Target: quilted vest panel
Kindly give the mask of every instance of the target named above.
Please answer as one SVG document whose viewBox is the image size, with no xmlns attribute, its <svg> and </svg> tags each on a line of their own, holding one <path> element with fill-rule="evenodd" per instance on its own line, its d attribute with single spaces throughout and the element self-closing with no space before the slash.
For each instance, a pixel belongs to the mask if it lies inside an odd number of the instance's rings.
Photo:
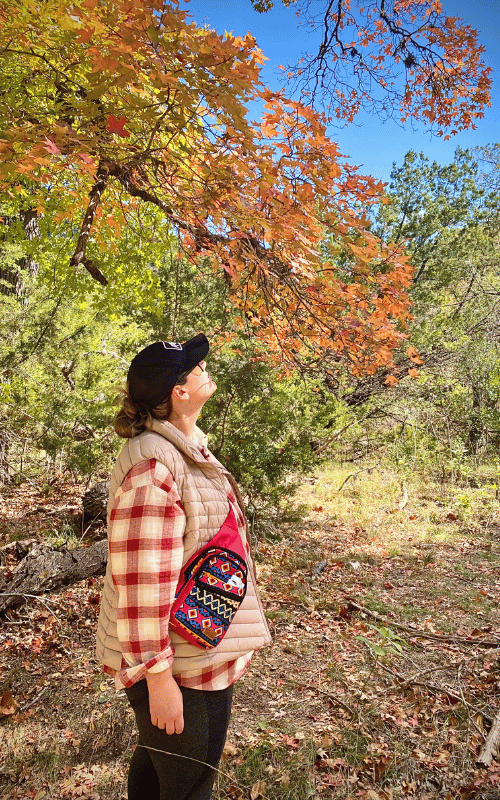
<svg viewBox="0 0 500 800">
<path fill-rule="evenodd" d="M 206 462 L 196 445 L 168 422 L 153 420 L 152 429 L 126 441 L 119 455 L 110 480 L 108 516 L 118 489 L 132 467 L 141 462 L 153 458 L 166 466 L 174 477 L 187 516 L 184 537 L 184 564 L 218 532 L 229 511 L 227 491 L 231 488 L 243 513 L 243 503 L 237 484 L 227 470 L 216 460 Z M 173 668 L 173 675 L 196 674 L 202 670 L 219 666 L 267 644 L 271 639 L 256 586 L 255 564 L 250 560 L 247 593 L 224 638 L 216 648 L 206 651 L 190 644 L 172 631 L 171 641 L 175 648 Z M 97 656 L 99 661 L 114 670 L 119 670 L 122 663 L 122 655 L 117 635 L 117 596 L 111 574 L 110 563 L 108 559 L 97 632 Z M 197 429 L 199 437 L 207 438 Z"/>
</svg>

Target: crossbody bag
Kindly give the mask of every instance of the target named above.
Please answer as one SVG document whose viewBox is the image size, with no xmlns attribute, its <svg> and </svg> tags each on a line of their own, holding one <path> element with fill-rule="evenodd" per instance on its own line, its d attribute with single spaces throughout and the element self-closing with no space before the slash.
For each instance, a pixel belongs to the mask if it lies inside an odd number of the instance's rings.
<svg viewBox="0 0 500 800">
<path fill-rule="evenodd" d="M 190 643 L 205 649 L 215 648 L 225 635 L 233 618 L 245 597 L 247 585 L 247 568 L 244 547 L 232 509 L 218 532 L 207 545 L 193 555 L 182 569 L 170 617 L 170 628 Z"/>
</svg>

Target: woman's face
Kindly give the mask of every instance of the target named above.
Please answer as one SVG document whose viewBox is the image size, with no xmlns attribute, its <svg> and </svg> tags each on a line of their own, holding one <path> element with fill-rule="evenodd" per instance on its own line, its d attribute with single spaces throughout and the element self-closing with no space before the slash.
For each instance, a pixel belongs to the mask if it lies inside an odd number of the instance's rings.
<svg viewBox="0 0 500 800">
<path fill-rule="evenodd" d="M 211 378 L 206 369 L 206 362 L 202 361 L 188 374 L 183 386 L 189 394 L 190 400 L 197 406 L 201 406 L 213 395 L 217 388 L 216 384 Z"/>
</svg>

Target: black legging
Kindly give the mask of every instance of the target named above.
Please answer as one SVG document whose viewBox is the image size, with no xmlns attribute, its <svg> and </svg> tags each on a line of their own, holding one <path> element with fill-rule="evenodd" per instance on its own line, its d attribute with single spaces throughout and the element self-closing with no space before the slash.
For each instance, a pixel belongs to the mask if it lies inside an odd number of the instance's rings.
<svg viewBox="0 0 500 800">
<path fill-rule="evenodd" d="M 205 764 L 217 767 L 223 750 L 231 711 L 232 687 L 216 691 L 204 691 L 180 687 L 183 696 L 184 724 L 183 733 L 170 735 L 152 724 L 150 715 L 147 682 L 143 679 L 125 691 L 134 712 L 139 732 L 139 743 L 132 757 L 128 779 L 128 800 L 210 800 L 216 772 Z"/>
</svg>

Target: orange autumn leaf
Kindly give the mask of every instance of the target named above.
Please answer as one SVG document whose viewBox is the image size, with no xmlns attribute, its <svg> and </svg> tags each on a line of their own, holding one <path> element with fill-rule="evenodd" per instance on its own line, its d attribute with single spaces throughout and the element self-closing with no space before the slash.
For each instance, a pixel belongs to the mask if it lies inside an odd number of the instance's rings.
<svg viewBox="0 0 500 800">
<path fill-rule="evenodd" d="M 407 354 L 411 361 L 413 361 L 415 364 L 422 365 L 424 364 L 424 362 L 417 350 L 412 346 L 410 346 L 407 350 Z"/>
<path fill-rule="evenodd" d="M 0 716 L 10 716 L 14 714 L 17 708 L 17 704 L 10 690 L 6 690 L 3 694 L 0 699 Z"/>
</svg>

